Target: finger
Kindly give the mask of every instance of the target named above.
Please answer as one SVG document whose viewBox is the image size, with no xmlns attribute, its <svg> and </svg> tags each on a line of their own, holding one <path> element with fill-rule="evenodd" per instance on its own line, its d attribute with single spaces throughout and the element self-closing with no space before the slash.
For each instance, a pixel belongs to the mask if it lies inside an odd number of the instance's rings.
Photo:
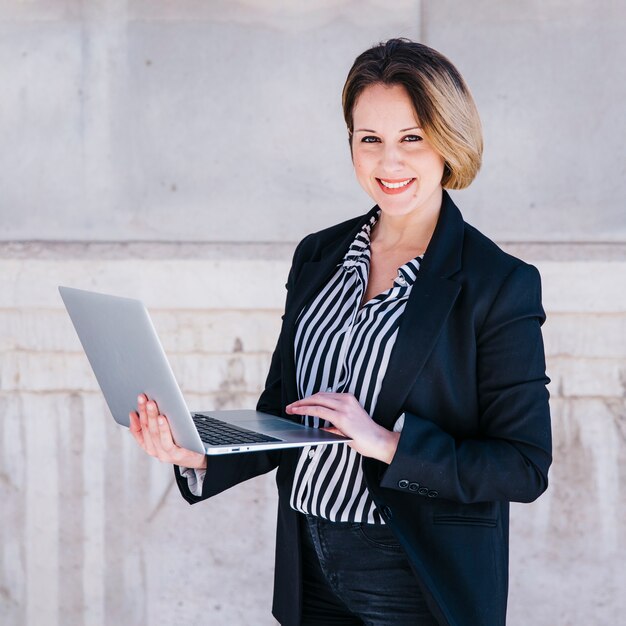
<svg viewBox="0 0 626 626">
<path fill-rule="evenodd" d="M 341 431 L 335 427 L 325 427 L 319 429 L 330 433 L 342 436 L 347 436 Z"/>
<path fill-rule="evenodd" d="M 141 430 L 141 424 L 139 418 L 138 413 L 132 410 L 129 414 L 129 428 L 131 432 L 135 433 Z"/>
<path fill-rule="evenodd" d="M 140 414 L 140 418 L 142 429 L 142 433 L 146 452 L 152 456 L 156 456 L 157 452 L 154 444 L 150 429 L 148 410 L 149 401 L 144 397 L 143 401 L 140 396 L 139 402 Z"/>
<path fill-rule="evenodd" d="M 150 400 L 149 398 L 148 402 L 152 404 L 158 416 L 159 412 L 159 408 L 155 400 L 154 399 Z"/>
<path fill-rule="evenodd" d="M 165 450 L 162 445 L 161 432 L 161 420 L 165 419 L 165 416 L 159 414 L 157 404 L 153 401 L 149 401 L 147 405 L 149 427 L 152 443 L 155 449 L 155 452 L 158 459 L 164 462 L 171 462 L 172 460 L 169 450 Z"/>
<path fill-rule="evenodd" d="M 158 423 L 158 410 L 155 401 L 148 401 L 147 405 L 148 427 L 153 444 L 158 447 L 160 443 L 160 435 Z"/>
<path fill-rule="evenodd" d="M 178 447 L 174 442 L 168 420 L 165 416 L 161 415 L 158 418 L 158 423 L 160 443 L 161 447 L 166 453 L 170 455 L 175 452 Z"/>
<path fill-rule="evenodd" d="M 333 396 L 329 394 L 323 394 L 314 394 L 303 399 L 299 400 L 286 406 L 287 409 L 294 409 L 303 407 L 318 406 L 322 406 L 336 410 L 341 408 L 343 403 L 342 401 L 341 394 L 337 394 Z"/>
<path fill-rule="evenodd" d="M 140 415 L 144 420 L 147 424 L 147 421 L 151 407 L 155 410 L 158 415 L 159 411 L 158 406 L 155 400 L 152 400 L 142 393 L 138 397 L 138 406 Z"/>
<path fill-rule="evenodd" d="M 132 410 L 129 414 L 130 421 L 129 428 L 131 433 L 141 447 L 144 448 L 144 443 L 141 425 L 138 414 Z"/>
<path fill-rule="evenodd" d="M 335 402 L 343 400 L 348 394 L 337 392 L 318 392 L 312 395 L 297 401 L 299 402 L 310 399 L 314 399 L 323 403 L 328 402 Z"/>
<path fill-rule="evenodd" d="M 147 428 L 148 422 L 147 417 L 146 404 L 148 400 L 144 393 L 138 396 L 138 411 L 140 419 L 141 425 Z"/>
<path fill-rule="evenodd" d="M 340 415 L 336 411 L 325 406 L 317 405 L 307 405 L 302 406 L 290 407 L 290 411 L 297 414 L 318 417 L 326 420 L 337 426 L 340 419 Z"/>
</svg>

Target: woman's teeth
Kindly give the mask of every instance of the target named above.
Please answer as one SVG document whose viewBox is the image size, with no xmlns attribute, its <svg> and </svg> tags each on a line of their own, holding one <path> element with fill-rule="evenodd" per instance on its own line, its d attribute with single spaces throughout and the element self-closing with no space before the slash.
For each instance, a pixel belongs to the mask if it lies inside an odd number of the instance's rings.
<svg viewBox="0 0 626 626">
<path fill-rule="evenodd" d="M 396 183 L 387 182 L 382 179 L 379 179 L 382 185 L 386 187 L 391 189 L 395 189 L 403 187 L 410 183 L 410 182 L 414 179 L 410 178 L 402 182 Z"/>
</svg>

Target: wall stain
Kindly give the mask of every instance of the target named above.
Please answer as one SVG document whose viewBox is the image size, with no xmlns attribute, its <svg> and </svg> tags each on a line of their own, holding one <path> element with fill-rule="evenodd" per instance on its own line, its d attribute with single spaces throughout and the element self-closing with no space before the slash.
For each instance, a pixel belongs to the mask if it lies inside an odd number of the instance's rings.
<svg viewBox="0 0 626 626">
<path fill-rule="evenodd" d="M 609 412 L 614 422 L 618 434 L 622 442 L 626 444 L 626 403 L 621 398 L 608 398 L 604 400 L 604 404 Z"/>
<path fill-rule="evenodd" d="M 225 409 L 231 406 L 241 405 L 242 396 L 246 391 L 245 368 L 242 358 L 238 356 L 230 358 L 227 362 L 225 378 L 219 384 L 219 388 L 215 395 L 216 410 Z M 237 348 L 237 339 L 235 342 L 235 348 Z M 244 344 L 241 344 L 242 349 Z"/>
</svg>

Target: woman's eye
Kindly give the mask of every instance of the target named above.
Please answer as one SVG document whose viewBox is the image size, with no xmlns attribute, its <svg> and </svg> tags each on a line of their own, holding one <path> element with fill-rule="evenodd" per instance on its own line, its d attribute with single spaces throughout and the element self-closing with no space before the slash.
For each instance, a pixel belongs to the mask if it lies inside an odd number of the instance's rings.
<svg viewBox="0 0 626 626">
<path fill-rule="evenodd" d="M 361 140 L 362 143 L 373 143 L 381 141 L 378 137 L 372 136 L 364 136 Z M 408 135 L 403 138 L 403 140 L 407 140 L 411 143 L 422 141 L 422 137 L 415 135 Z"/>
</svg>

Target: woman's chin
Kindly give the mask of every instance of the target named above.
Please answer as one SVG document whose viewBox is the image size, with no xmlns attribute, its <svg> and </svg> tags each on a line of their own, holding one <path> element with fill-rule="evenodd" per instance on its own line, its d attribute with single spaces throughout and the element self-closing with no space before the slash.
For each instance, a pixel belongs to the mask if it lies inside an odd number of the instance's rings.
<svg viewBox="0 0 626 626">
<path fill-rule="evenodd" d="M 389 215 L 400 216 L 410 214 L 419 206 L 419 202 L 414 197 L 410 200 L 398 201 L 390 200 L 387 198 L 379 198 L 377 203 L 383 212 Z"/>
</svg>

